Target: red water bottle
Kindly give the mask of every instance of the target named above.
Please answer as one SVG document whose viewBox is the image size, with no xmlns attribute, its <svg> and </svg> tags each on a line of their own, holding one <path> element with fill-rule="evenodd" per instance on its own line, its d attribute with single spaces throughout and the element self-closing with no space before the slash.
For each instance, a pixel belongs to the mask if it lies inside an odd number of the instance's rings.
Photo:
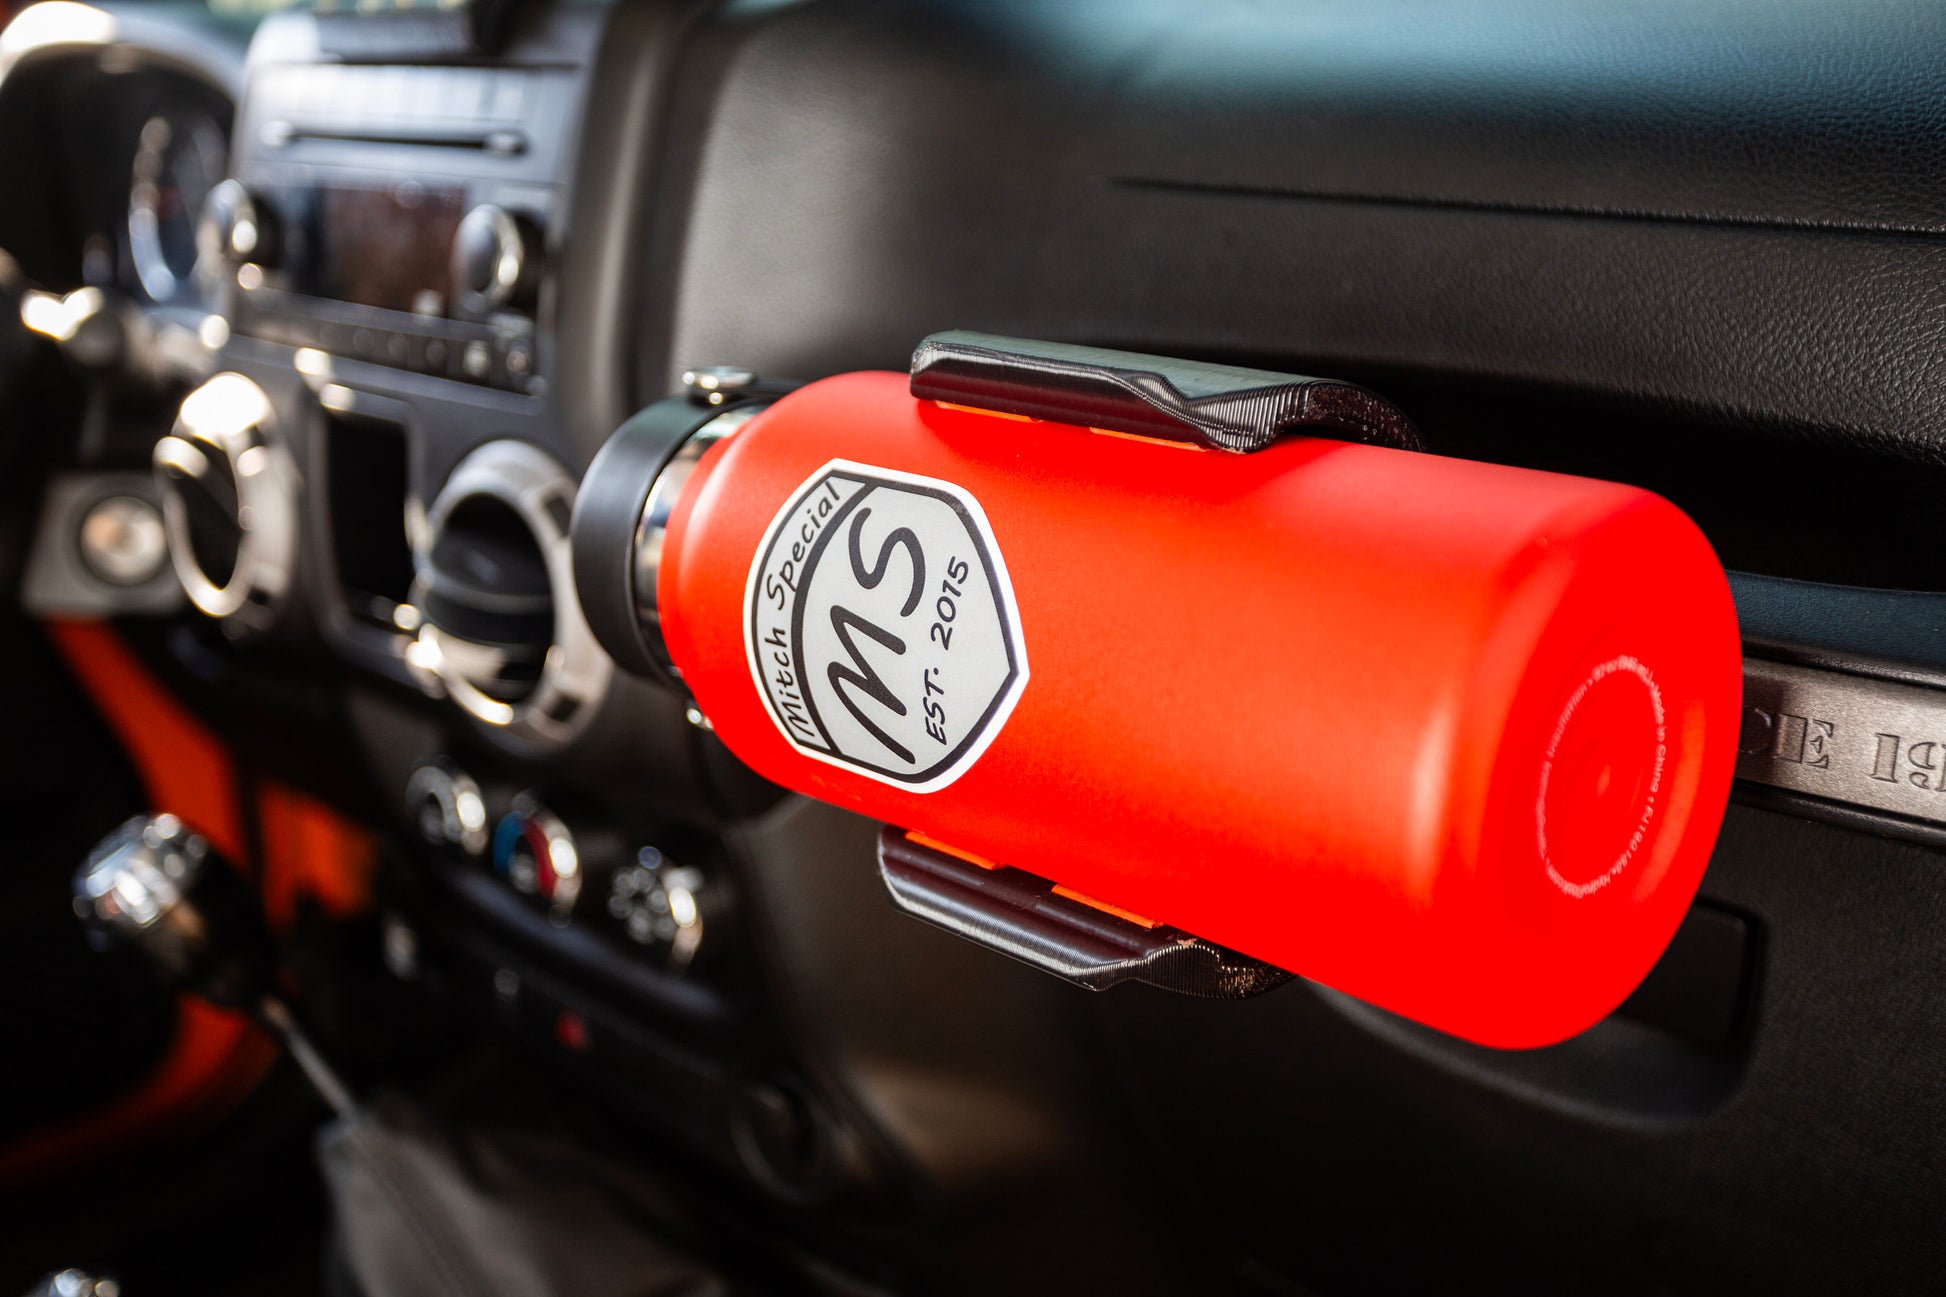
<svg viewBox="0 0 1946 1297">
<path fill-rule="evenodd" d="M 1548 1044 L 1589 1026 L 1623 1000 L 1664 950 L 1697 888 L 1722 816 L 1736 746 L 1741 680 L 1737 624 L 1724 572 L 1697 527 L 1666 500 L 1632 487 L 1319 437 L 1274 437 L 1293 424 L 1378 440 L 1411 435 L 1390 408 L 1354 388 L 1058 347 L 1020 353 L 976 335 L 948 335 L 920 355 L 923 382 L 888 373 L 844 374 L 784 396 L 643 490 L 630 553 L 637 643 L 652 641 L 728 748 L 771 781 L 898 826 L 975 865 L 1018 868 L 1131 925 L 1163 925 L 1475 1041 L 1507 1047 Z M 593 500 L 627 465 L 599 460 L 582 489 Z"/>
</svg>

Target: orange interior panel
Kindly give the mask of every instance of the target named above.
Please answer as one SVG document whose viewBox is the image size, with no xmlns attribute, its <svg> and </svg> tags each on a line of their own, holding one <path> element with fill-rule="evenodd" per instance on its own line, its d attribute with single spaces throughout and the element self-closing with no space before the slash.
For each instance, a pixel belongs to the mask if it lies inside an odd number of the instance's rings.
<svg viewBox="0 0 1946 1297">
<path fill-rule="evenodd" d="M 171 810 L 231 859 L 259 873 L 273 927 L 288 928 L 302 895 L 313 896 L 325 913 L 343 918 L 368 904 L 370 871 L 375 857 L 373 838 L 316 800 L 281 785 L 265 782 L 257 793 L 262 861 L 250 859 L 235 766 L 224 744 L 170 695 L 110 628 L 95 622 L 56 621 L 46 624 L 50 639 L 130 756 L 153 807 Z M 178 1002 L 178 1034 L 163 1058 L 115 1103 L 35 1132 L 0 1151 L 0 1185 L 18 1184 L 188 1121 L 208 1121 L 233 1108 L 256 1086 L 276 1059 L 277 1047 L 245 1018 L 184 995 Z"/>
</svg>

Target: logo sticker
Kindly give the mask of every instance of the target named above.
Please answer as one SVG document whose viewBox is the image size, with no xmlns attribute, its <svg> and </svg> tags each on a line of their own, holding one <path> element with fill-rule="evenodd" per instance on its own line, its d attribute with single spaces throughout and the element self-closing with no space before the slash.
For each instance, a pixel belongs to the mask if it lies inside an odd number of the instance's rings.
<svg viewBox="0 0 1946 1297">
<path fill-rule="evenodd" d="M 750 666 L 781 732 L 797 751 L 899 787 L 927 793 L 947 786 L 972 766 L 1004 724 L 1029 679 L 1013 590 L 986 516 L 975 499 L 951 483 L 835 459 L 815 473 L 773 520 L 757 552 L 746 591 L 746 647 Z"/>
</svg>

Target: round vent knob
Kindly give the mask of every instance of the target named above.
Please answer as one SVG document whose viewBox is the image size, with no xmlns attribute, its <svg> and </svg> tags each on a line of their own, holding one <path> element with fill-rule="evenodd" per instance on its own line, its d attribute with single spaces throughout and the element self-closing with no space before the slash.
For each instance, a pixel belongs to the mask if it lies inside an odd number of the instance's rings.
<svg viewBox="0 0 1946 1297">
<path fill-rule="evenodd" d="M 487 847 L 488 835 L 486 803 L 477 781 L 449 762 L 441 760 L 417 768 L 407 784 L 406 802 L 426 844 L 442 848 L 456 848 L 468 856 L 479 857 Z"/>
<path fill-rule="evenodd" d="M 197 248 L 199 259 L 212 259 L 238 266 L 249 263 L 272 267 L 276 262 L 278 248 L 277 225 L 273 210 L 235 179 L 223 180 L 209 192 L 199 219 L 197 231 Z"/>
<path fill-rule="evenodd" d="M 483 203 L 471 209 L 456 228 L 451 247 L 451 267 L 455 291 L 461 306 L 470 312 L 479 313 L 515 304 L 530 289 L 533 276 L 529 239 L 519 220 L 498 206 Z"/>
<path fill-rule="evenodd" d="M 708 926 L 720 908 L 718 894 L 698 867 L 678 865 L 652 845 L 638 849 L 633 860 L 615 869 L 610 876 L 605 911 L 615 930 L 631 944 L 648 952 L 670 971 L 682 972 L 694 965 Z"/>
<path fill-rule="evenodd" d="M 496 825 L 492 841 L 491 867 L 510 887 L 546 908 L 557 922 L 565 924 L 572 915 L 582 888 L 587 861 L 572 832 L 530 792 L 517 796 L 508 814 Z"/>
<path fill-rule="evenodd" d="M 186 397 L 171 433 L 156 444 L 152 460 L 172 562 L 191 602 L 205 614 L 251 628 L 267 624 L 290 581 L 296 542 L 296 472 L 287 450 L 270 438 L 273 416 L 270 401 L 260 387 L 240 374 L 226 373 L 214 377 Z"/>
<path fill-rule="evenodd" d="M 521 746 L 548 746 L 569 740 L 587 724 L 613 670 L 589 629 L 574 596 L 568 535 L 574 481 L 547 455 L 524 442 L 500 441 L 485 445 L 462 461 L 431 508 L 417 553 L 413 600 L 422 621 L 407 660 L 426 683 L 443 691 L 478 721 Z"/>
</svg>

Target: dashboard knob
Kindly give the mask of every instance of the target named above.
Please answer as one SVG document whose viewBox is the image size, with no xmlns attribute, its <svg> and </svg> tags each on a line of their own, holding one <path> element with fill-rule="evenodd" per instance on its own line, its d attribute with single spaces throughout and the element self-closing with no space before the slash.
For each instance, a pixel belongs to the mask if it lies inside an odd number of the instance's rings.
<svg viewBox="0 0 1946 1297">
<path fill-rule="evenodd" d="M 521 794 L 495 828 L 491 850 L 492 868 L 512 889 L 544 905 L 555 922 L 564 925 L 571 916 L 581 889 L 583 868 L 576 839 L 564 823 L 530 794 Z"/>
<path fill-rule="evenodd" d="M 663 965 L 674 973 L 684 971 L 696 960 L 712 910 L 716 908 L 717 896 L 701 869 L 675 864 L 654 847 L 643 847 L 633 861 L 615 870 L 609 881 L 607 913 L 630 943 L 660 955 Z"/>
<path fill-rule="evenodd" d="M 460 849 L 467 856 L 478 857 L 487 849 L 487 805 L 477 782 L 449 762 L 440 761 L 417 768 L 408 782 L 406 801 L 424 840 L 431 846 Z"/>
<path fill-rule="evenodd" d="M 272 207 L 235 179 L 226 179 L 212 189 L 204 205 L 197 233 L 198 258 L 240 266 L 245 264 L 274 265 L 278 254 L 277 221 Z"/>
<path fill-rule="evenodd" d="M 154 577 L 169 560 L 167 531 L 159 508 L 149 500 L 118 493 L 102 499 L 89 508 L 76 531 L 76 548 L 88 570 L 99 578 L 117 586 L 143 585 Z"/>
<path fill-rule="evenodd" d="M 454 232 L 451 251 L 451 268 L 456 300 L 465 311 L 476 314 L 512 305 L 527 296 L 535 270 L 527 233 L 518 219 L 494 204 L 482 204 L 470 209 Z"/>
<path fill-rule="evenodd" d="M 73 879 L 74 908 L 95 948 L 134 948 L 173 986 L 193 991 L 215 1003 L 232 1007 L 252 1005 L 269 989 L 271 961 L 269 936 L 258 900 L 241 876 L 201 837 L 170 815 L 132 818 L 107 837 L 92 852 Z"/>
</svg>

